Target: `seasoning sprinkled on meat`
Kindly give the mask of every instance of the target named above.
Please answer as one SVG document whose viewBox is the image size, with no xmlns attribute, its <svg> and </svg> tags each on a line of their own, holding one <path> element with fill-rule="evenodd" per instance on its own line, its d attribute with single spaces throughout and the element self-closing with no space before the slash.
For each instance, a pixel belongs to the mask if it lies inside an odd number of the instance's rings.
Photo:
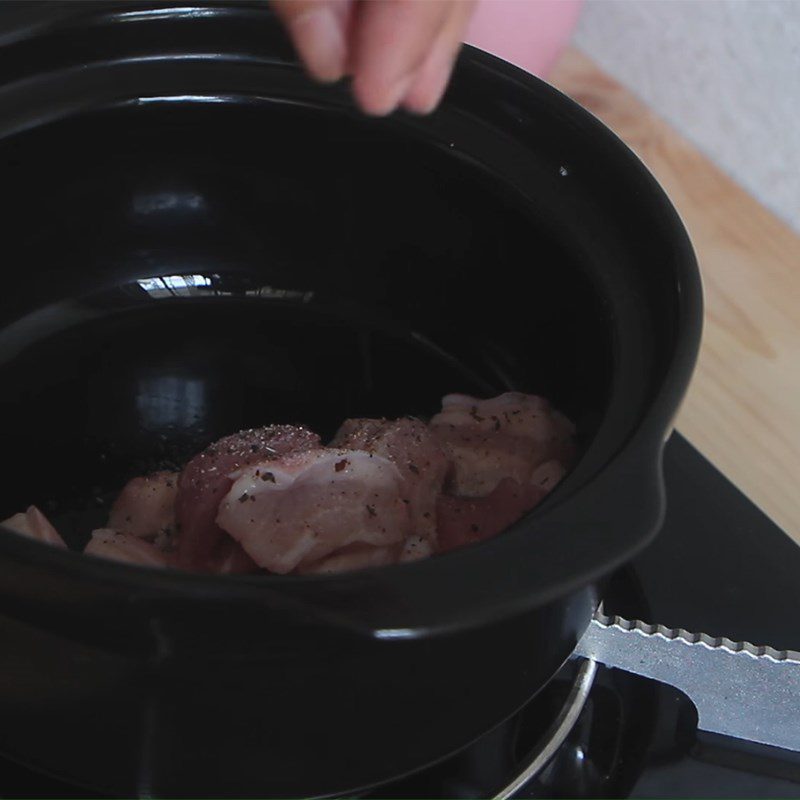
<svg viewBox="0 0 800 800">
<path fill-rule="evenodd" d="M 175 527 L 176 517 L 175 508 L 178 473 L 170 472 L 158 472 L 150 475 L 133 478 L 128 482 L 112 505 L 109 514 L 107 528 L 141 538 L 153 540 L 162 529 Z"/>
<path fill-rule="evenodd" d="M 259 566 L 280 574 L 306 568 L 354 544 L 382 547 L 402 543 L 412 532 L 411 518 L 400 498 L 404 480 L 396 466 L 386 458 L 371 457 L 365 452 L 335 448 L 313 448 L 302 452 L 292 453 L 269 463 L 276 480 L 266 483 L 254 474 L 261 465 L 242 468 L 236 474 L 234 484 L 220 505 L 216 521 L 220 528 L 236 540 Z M 260 513 L 252 524 L 253 514 L 242 512 L 238 498 L 244 493 L 257 496 Z M 347 469 L 335 470 L 335 464 L 347 461 Z"/>
<path fill-rule="evenodd" d="M 130 479 L 113 503 L 106 528 L 95 530 L 84 552 L 98 557 L 153 567 L 168 567 L 218 573 L 327 574 L 415 561 L 496 536 L 531 510 L 563 479 L 575 455 L 573 424 L 541 398 L 510 391 L 487 401 L 463 395 L 448 395 L 429 425 L 416 418 L 345 420 L 329 446 L 322 446 L 318 435 L 302 427 L 280 425 L 248 429 L 219 440 L 191 459 L 180 473 L 162 472 Z M 3 522 L 4 527 L 64 547 L 58 533 L 38 509 L 34 507 Z"/>
<path fill-rule="evenodd" d="M 408 505 L 414 533 L 429 540 L 434 546 L 436 541 L 435 506 L 437 497 L 441 491 L 450 465 L 448 458 L 427 425 L 416 419 L 405 418 L 397 420 L 373 419 L 353 419 L 345 421 L 333 439 L 333 445 L 362 450 L 375 456 L 389 459 L 398 469 L 403 477 L 401 500 Z"/>
<path fill-rule="evenodd" d="M 430 426 L 454 464 L 447 491 L 458 496 L 479 497 L 487 495 L 505 478 L 509 477 L 521 483 L 529 482 L 535 469 L 544 463 L 553 460 L 569 466 L 576 451 L 571 440 L 575 430 L 573 424 L 542 398 L 517 392 L 509 392 L 484 401 L 464 395 L 448 395 L 443 398 L 441 412 L 432 418 Z"/>
<path fill-rule="evenodd" d="M 180 474 L 176 504 L 177 517 L 183 529 L 178 548 L 178 564 L 185 568 L 215 571 L 216 567 L 214 556 L 215 547 L 226 537 L 215 521 L 220 502 L 230 489 L 234 479 L 229 476 L 237 470 L 257 462 L 263 464 L 292 452 L 299 452 L 320 447 L 319 436 L 304 427 L 276 425 L 253 429 L 248 429 L 220 440 L 192 459 Z"/>
</svg>

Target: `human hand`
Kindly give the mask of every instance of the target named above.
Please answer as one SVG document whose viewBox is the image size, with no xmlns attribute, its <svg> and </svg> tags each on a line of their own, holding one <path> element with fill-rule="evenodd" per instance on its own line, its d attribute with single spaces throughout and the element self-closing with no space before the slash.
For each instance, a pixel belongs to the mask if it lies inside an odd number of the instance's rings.
<svg viewBox="0 0 800 800">
<path fill-rule="evenodd" d="M 333 82 L 346 75 L 352 76 L 352 88 L 356 101 L 365 113 L 384 116 L 399 107 L 420 114 L 430 113 L 439 102 L 445 90 L 476 0 L 271 0 L 272 7 L 284 24 L 308 72 L 316 79 L 325 82 Z"/>
</svg>

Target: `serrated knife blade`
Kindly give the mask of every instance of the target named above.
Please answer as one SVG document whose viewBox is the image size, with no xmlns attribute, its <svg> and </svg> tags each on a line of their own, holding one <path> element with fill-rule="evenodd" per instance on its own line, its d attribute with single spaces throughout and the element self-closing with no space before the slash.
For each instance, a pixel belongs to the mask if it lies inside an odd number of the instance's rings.
<svg viewBox="0 0 800 800">
<path fill-rule="evenodd" d="M 698 726 L 701 730 L 789 750 L 800 752 L 800 653 L 709 636 L 604 614 L 601 609 L 595 616 L 574 653 L 609 667 L 620 669 L 670 685 L 685 693 L 695 705 L 698 713 Z"/>
</svg>

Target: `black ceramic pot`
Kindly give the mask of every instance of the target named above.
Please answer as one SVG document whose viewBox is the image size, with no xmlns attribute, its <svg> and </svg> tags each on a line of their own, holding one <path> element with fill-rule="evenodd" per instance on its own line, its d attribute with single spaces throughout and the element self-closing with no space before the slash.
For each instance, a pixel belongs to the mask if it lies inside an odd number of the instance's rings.
<svg viewBox="0 0 800 800">
<path fill-rule="evenodd" d="M 321 88 L 304 78 L 275 22 L 260 5 L 9 4 L 0 43 L 0 168 L 2 176 L 2 295 L 0 301 L 0 428 L 6 464 L 0 512 L 6 516 L 33 502 L 46 509 L 76 549 L 104 518 L 104 503 L 130 475 L 182 460 L 210 440 L 245 426 L 302 421 L 327 434 L 347 415 L 431 414 L 444 392 L 496 393 L 511 388 L 544 394 L 578 422 L 583 455 L 576 469 L 539 510 L 494 540 L 428 561 L 333 577 L 211 577 L 128 567 L 51 549 L 0 530 L 0 749 L 25 762 L 104 792 L 164 796 L 297 796 L 350 793 L 414 770 L 456 750 L 510 714 L 546 682 L 568 655 L 590 619 L 603 579 L 655 535 L 663 509 L 660 451 L 692 370 L 700 334 L 701 300 L 696 264 L 683 226 L 653 178 L 619 140 L 575 103 L 525 73 L 471 48 L 464 52 L 444 105 L 432 118 L 366 119 L 354 110 L 345 87 Z"/>
</svg>

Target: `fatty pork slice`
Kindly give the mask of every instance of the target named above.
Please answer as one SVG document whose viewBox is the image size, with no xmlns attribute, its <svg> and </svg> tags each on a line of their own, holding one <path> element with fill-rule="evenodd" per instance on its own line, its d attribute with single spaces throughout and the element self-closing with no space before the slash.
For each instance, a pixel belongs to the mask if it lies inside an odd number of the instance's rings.
<svg viewBox="0 0 800 800">
<path fill-rule="evenodd" d="M 8 528 L 21 535 L 52 545 L 62 548 L 67 548 L 65 543 L 54 527 L 40 510 L 35 506 L 31 505 L 24 513 L 18 513 L 0 523 L 4 527 Z"/>
<path fill-rule="evenodd" d="M 357 450 L 323 448 L 310 450 L 263 462 L 238 470 L 232 487 L 220 505 L 217 524 L 237 541 L 258 565 L 275 573 L 286 574 L 300 567 L 304 569 L 354 544 L 384 547 L 402 543 L 411 533 L 411 520 L 407 504 L 402 499 L 403 477 L 397 467 L 386 458 Z"/>
<path fill-rule="evenodd" d="M 107 528 L 137 537 L 147 539 L 170 540 L 174 535 L 176 524 L 176 513 L 175 508 L 178 489 L 178 472 L 158 472 L 150 475 L 137 477 L 130 480 L 123 489 L 111 507 Z"/>
<path fill-rule="evenodd" d="M 426 424 L 416 419 L 405 418 L 396 420 L 374 419 L 349 419 L 342 424 L 332 442 L 332 446 L 360 450 L 386 458 L 395 464 L 403 478 L 402 499 L 408 503 L 411 516 L 413 533 L 418 537 L 433 544 L 436 540 L 436 500 L 441 491 L 450 466 L 448 457 Z"/>
<path fill-rule="evenodd" d="M 442 495 L 438 499 L 437 508 L 439 552 L 445 552 L 465 545 L 479 542 L 496 536 L 536 506 L 557 484 L 566 471 L 559 462 L 549 461 L 537 468 L 529 482 L 522 484 L 512 478 L 504 478 L 488 495 L 481 497 L 462 497 Z"/>
<path fill-rule="evenodd" d="M 240 469 L 254 463 L 265 462 L 293 453 L 320 447 L 318 435 L 302 427 L 277 425 L 255 429 L 251 429 L 223 438 L 192 459 L 180 473 L 176 503 L 177 520 L 180 531 L 177 564 L 183 568 L 218 572 L 230 556 L 231 546 L 225 533 L 216 523 L 220 503 L 230 490 L 234 479 L 230 476 Z"/>
<path fill-rule="evenodd" d="M 84 553 L 100 558 L 135 565 L 159 568 L 163 568 L 171 565 L 171 560 L 169 555 L 161 550 L 154 544 L 138 536 L 109 529 L 98 529 L 92 532 L 92 537 L 84 549 Z"/>
<path fill-rule="evenodd" d="M 546 462 L 553 460 L 568 466 L 574 455 L 574 426 L 566 417 L 551 407 L 548 401 L 540 397 L 514 392 L 509 392 L 487 400 L 456 394 L 444 396 L 442 403 L 442 411 L 431 419 L 430 426 L 453 462 L 453 469 L 447 489 L 450 494 L 466 497 L 482 497 L 488 495 L 507 477 L 521 484 L 528 483 L 535 469 Z"/>
</svg>

